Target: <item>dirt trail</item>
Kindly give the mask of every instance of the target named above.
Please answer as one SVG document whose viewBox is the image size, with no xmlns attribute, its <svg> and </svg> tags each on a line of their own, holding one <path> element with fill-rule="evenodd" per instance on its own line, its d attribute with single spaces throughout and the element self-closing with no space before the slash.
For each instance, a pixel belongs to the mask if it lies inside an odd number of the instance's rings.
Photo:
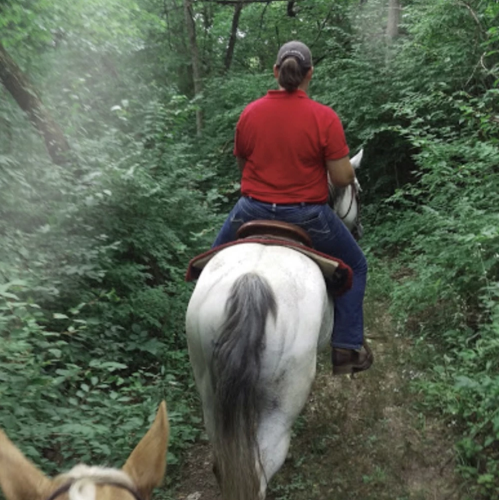
<svg viewBox="0 0 499 500">
<path fill-rule="evenodd" d="M 320 359 L 318 375 L 308 404 L 295 425 L 288 458 L 282 469 L 270 483 L 268 500 L 456 500 L 465 498 L 460 490 L 458 479 L 454 475 L 453 438 L 443 425 L 415 411 L 415 396 L 409 392 L 408 381 L 414 374 L 410 365 L 411 346 L 408 341 L 395 337 L 389 316 L 385 312 L 386 306 L 370 302 L 366 306 L 366 331 L 375 352 L 376 362 L 371 370 L 352 379 L 345 377 L 330 377 L 329 352 Z M 205 442 L 193 446 L 182 472 L 180 485 L 173 498 L 177 500 L 221 500 L 212 472 L 209 445 Z"/>
</svg>

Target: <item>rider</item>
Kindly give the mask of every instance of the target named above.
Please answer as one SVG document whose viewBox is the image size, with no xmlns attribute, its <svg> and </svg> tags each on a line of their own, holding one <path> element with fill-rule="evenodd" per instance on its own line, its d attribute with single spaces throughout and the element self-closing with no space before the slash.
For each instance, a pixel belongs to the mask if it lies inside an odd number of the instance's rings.
<svg viewBox="0 0 499 500">
<path fill-rule="evenodd" d="M 368 369 L 373 361 L 372 353 L 363 337 L 363 302 L 367 273 L 367 263 L 363 253 L 344 224 L 328 205 L 328 187 L 327 172 L 334 186 L 345 187 L 354 182 L 355 174 L 348 155 L 349 151 L 340 119 L 332 109 L 310 99 L 306 93 L 313 74 L 312 57 L 309 48 L 301 42 L 292 41 L 283 45 L 278 52 L 274 73 L 279 85 L 279 90 L 269 90 L 267 95 L 249 104 L 241 115 L 236 128 L 234 154 L 242 174 L 241 188 L 242 196 L 229 215 L 212 246 L 216 246 L 235 240 L 235 233 L 242 223 L 257 219 L 277 220 L 296 224 L 308 232 L 317 250 L 343 260 L 353 270 L 353 284 L 350 290 L 335 300 L 335 319 L 331 342 L 333 374 L 348 374 Z"/>
</svg>

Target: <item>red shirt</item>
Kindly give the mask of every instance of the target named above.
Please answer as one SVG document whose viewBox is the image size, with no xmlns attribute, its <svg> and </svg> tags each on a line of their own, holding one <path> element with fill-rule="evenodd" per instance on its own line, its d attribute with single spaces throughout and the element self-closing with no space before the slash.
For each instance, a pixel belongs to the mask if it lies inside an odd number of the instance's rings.
<svg viewBox="0 0 499 500">
<path fill-rule="evenodd" d="M 250 196 L 258 200 L 271 203 L 295 203 L 299 202 L 326 203 L 328 196 L 327 175 L 325 161 L 340 159 L 348 155 L 349 151 L 341 122 L 336 113 L 330 108 L 310 99 L 304 91 L 298 90 L 293 92 L 270 90 L 267 95 L 249 104 L 242 113 L 237 125 L 234 152 L 235 156 L 245 159 L 246 163 L 242 174 L 241 191 L 244 196 Z"/>
</svg>

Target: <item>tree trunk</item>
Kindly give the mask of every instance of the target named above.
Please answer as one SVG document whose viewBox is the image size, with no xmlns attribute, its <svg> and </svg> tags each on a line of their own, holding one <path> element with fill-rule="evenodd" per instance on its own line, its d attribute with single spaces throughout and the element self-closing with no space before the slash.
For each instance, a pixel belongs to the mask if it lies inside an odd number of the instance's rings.
<svg viewBox="0 0 499 500">
<path fill-rule="evenodd" d="M 189 42 L 191 58 L 192 75 L 193 79 L 194 91 L 195 96 L 199 95 L 202 91 L 202 83 L 200 73 L 200 66 L 198 49 L 196 39 L 195 23 L 194 21 L 192 7 L 192 0 L 184 0 L 184 10 L 185 20 Z M 198 136 L 202 135 L 203 122 L 201 109 L 196 110 L 196 127 Z"/>
<path fill-rule="evenodd" d="M 389 0 L 388 11 L 388 18 L 386 34 L 390 41 L 397 37 L 399 33 L 399 26 L 401 14 L 401 9 L 400 0 Z"/>
<path fill-rule="evenodd" d="M 232 62 L 235 45 L 237 38 L 237 31 L 240 17 L 243 6 L 243 2 L 240 2 L 234 6 L 234 13 L 232 21 L 231 32 L 228 46 L 225 59 L 225 71 L 228 72 L 230 68 Z"/>
<path fill-rule="evenodd" d="M 54 163 L 61 165 L 67 163 L 70 149 L 69 145 L 61 130 L 44 106 L 34 87 L 30 83 L 27 78 L 15 62 L 8 54 L 0 42 L 0 81 L 25 113 L 43 138 L 48 152 Z"/>
</svg>

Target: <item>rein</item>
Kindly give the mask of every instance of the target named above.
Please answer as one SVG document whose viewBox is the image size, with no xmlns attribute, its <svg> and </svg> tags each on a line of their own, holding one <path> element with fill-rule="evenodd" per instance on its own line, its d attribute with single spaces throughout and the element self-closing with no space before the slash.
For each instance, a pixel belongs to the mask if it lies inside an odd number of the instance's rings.
<svg viewBox="0 0 499 500">
<path fill-rule="evenodd" d="M 341 220 L 344 220 L 349 214 L 353 206 L 354 197 L 355 199 L 357 196 L 357 192 L 353 184 L 349 184 L 351 185 L 349 187 L 354 190 L 354 193 L 352 193 L 349 206 L 345 214 L 342 217 L 339 213 L 338 215 Z"/>
<path fill-rule="evenodd" d="M 61 495 L 68 492 L 75 482 L 79 481 L 82 479 L 87 479 L 91 480 L 94 484 L 98 485 L 107 486 L 111 486 L 123 489 L 129 492 L 133 496 L 135 500 L 143 500 L 140 494 L 133 488 L 123 483 L 112 481 L 99 480 L 95 478 L 80 478 L 71 480 L 65 483 L 55 490 L 46 500 L 54 500 Z"/>
<path fill-rule="evenodd" d="M 355 225 L 351 231 L 355 239 L 358 240 L 360 239 L 363 233 L 362 225 L 360 219 L 361 203 L 359 189 L 358 185 L 354 182 L 345 188 L 345 195 L 347 187 L 351 188 L 351 196 L 349 205 L 347 211 L 342 215 L 337 212 L 337 216 L 343 221 L 346 219 L 352 210 L 354 199 L 357 203 L 357 215 L 355 219 Z"/>
<path fill-rule="evenodd" d="M 348 216 L 352 209 L 354 200 L 358 201 L 357 202 L 358 208 L 358 212 L 360 215 L 360 200 L 359 191 L 355 183 L 351 183 L 348 187 L 350 187 L 353 192 L 352 192 L 349 206 L 345 214 L 343 215 L 337 214 L 340 219 L 343 220 Z M 359 219 L 359 215 L 358 214 L 357 219 Z"/>
</svg>

